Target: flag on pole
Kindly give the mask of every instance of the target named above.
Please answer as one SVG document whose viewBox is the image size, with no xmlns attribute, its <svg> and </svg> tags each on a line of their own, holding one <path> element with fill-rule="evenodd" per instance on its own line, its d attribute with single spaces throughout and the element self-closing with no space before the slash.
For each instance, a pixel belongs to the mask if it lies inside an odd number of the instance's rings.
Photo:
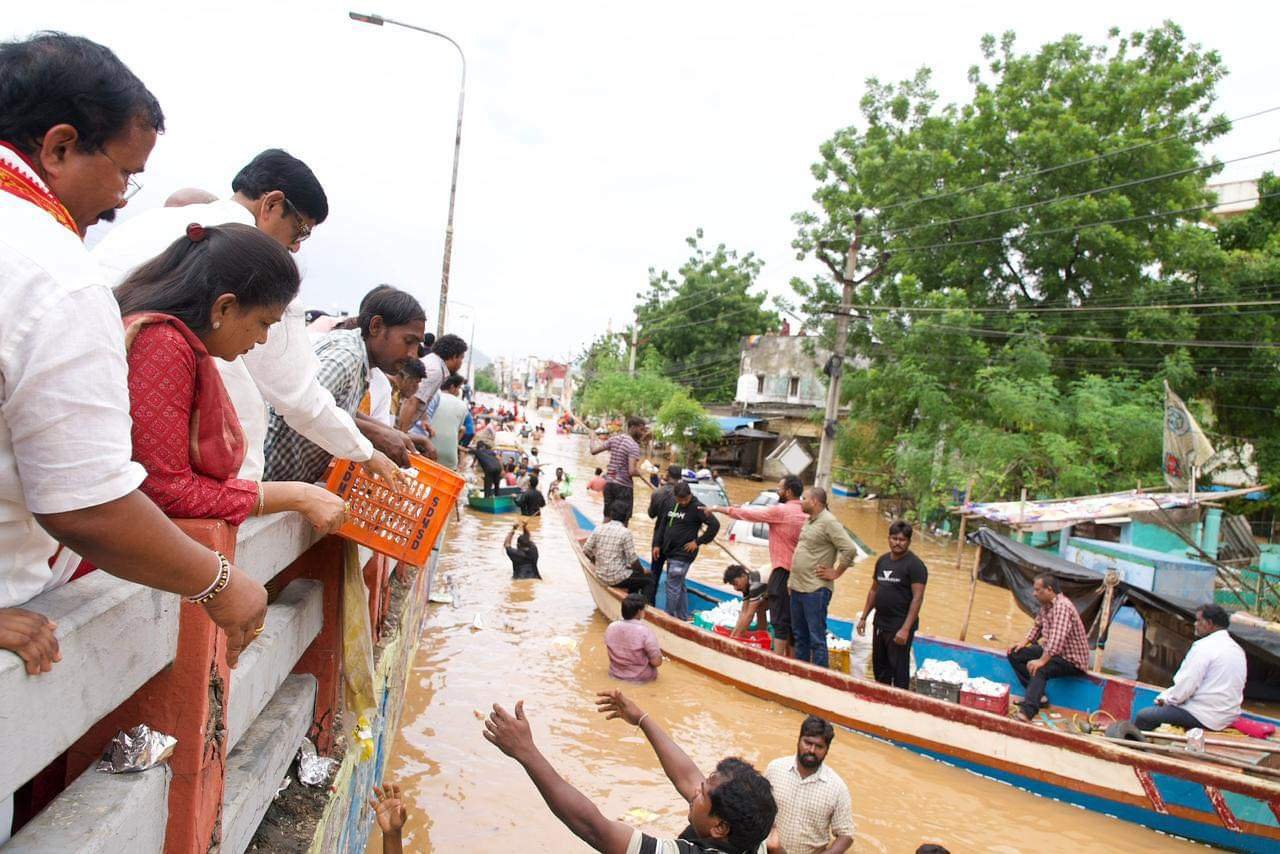
<svg viewBox="0 0 1280 854">
<path fill-rule="evenodd" d="M 1173 490 L 1187 490 L 1191 484 L 1195 469 L 1203 470 L 1215 453 L 1213 448 L 1182 400 L 1170 389 L 1167 380 L 1164 385 L 1165 393 L 1163 448 L 1163 468 L 1166 482 Z"/>
</svg>

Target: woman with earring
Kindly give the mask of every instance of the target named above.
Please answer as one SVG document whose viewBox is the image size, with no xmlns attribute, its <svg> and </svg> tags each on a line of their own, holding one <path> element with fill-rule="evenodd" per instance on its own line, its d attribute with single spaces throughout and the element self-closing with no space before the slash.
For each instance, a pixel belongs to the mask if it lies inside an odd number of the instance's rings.
<svg viewBox="0 0 1280 854">
<path fill-rule="evenodd" d="M 219 518 L 237 526 L 250 516 L 293 510 L 302 513 L 321 534 L 333 533 L 344 520 L 343 500 L 315 484 L 283 482 L 260 483 L 236 478 L 245 454 L 244 435 L 213 359 L 234 360 L 262 342 L 299 290 L 300 276 L 290 253 L 254 227 L 236 224 L 207 227 L 192 223 L 186 233 L 160 255 L 133 271 L 115 290 L 125 325 L 134 458 L 148 473 L 140 489 L 172 518 Z"/>
</svg>

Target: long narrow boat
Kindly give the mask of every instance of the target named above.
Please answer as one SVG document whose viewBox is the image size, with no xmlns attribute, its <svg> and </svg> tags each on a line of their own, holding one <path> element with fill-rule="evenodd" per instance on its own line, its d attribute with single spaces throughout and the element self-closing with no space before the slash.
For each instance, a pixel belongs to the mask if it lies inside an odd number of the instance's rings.
<svg viewBox="0 0 1280 854">
<path fill-rule="evenodd" d="M 1132 748 L 1062 730 L 1046 728 L 774 655 L 650 609 L 645 621 L 657 632 L 664 653 L 699 671 L 756 696 L 809 712 L 913 751 L 1036 793 L 1172 834 L 1232 850 L 1258 852 L 1280 850 L 1280 779 Z M 1052 681 L 1048 696 L 1055 707 L 1107 710 L 1120 720 L 1151 704 L 1158 688 L 1124 679 L 1094 675 Z M 930 657 L 956 660 L 974 674 L 1017 685 L 1004 656 L 996 651 L 954 641 L 917 636 L 913 650 L 918 661 Z M 595 525 L 569 502 L 559 502 L 572 544 L 597 609 L 608 619 L 620 619 L 622 593 L 599 582 L 579 543 Z M 689 580 L 690 598 L 710 605 L 733 597 L 731 593 Z M 837 636 L 850 637 L 852 624 L 831 618 L 828 629 Z"/>
</svg>

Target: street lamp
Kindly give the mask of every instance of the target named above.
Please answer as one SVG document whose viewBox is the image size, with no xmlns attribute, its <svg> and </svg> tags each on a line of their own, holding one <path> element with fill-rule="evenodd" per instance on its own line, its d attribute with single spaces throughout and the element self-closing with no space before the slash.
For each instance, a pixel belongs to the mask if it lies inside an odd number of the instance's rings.
<svg viewBox="0 0 1280 854">
<path fill-rule="evenodd" d="M 453 219 L 455 206 L 465 93 L 466 61 L 461 47 L 454 39 L 440 32 L 376 15 L 349 12 L 349 17 L 355 21 L 380 26 L 388 24 L 420 32 L 446 40 L 457 50 L 462 63 L 458 103 L 456 131 L 448 211 L 443 257 L 437 333 L 437 337 L 443 336 L 445 327 L 445 316 L 447 304 L 453 236 Z"/>
</svg>

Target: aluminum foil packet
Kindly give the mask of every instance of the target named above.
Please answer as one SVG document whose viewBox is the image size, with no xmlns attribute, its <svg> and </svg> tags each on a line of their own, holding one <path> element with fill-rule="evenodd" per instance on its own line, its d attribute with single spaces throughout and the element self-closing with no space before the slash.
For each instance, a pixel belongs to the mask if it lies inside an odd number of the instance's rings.
<svg viewBox="0 0 1280 854">
<path fill-rule="evenodd" d="M 299 751 L 297 757 L 298 779 L 302 784 L 313 787 L 320 787 L 326 785 L 339 764 L 336 759 L 319 756 L 313 743 L 304 736 L 300 742 Z"/>
<path fill-rule="evenodd" d="M 177 743 L 177 738 L 153 730 L 144 723 L 126 731 L 120 731 L 107 746 L 98 765 L 97 771 L 112 773 L 130 773 L 144 771 L 165 762 L 173 752 Z"/>
</svg>

